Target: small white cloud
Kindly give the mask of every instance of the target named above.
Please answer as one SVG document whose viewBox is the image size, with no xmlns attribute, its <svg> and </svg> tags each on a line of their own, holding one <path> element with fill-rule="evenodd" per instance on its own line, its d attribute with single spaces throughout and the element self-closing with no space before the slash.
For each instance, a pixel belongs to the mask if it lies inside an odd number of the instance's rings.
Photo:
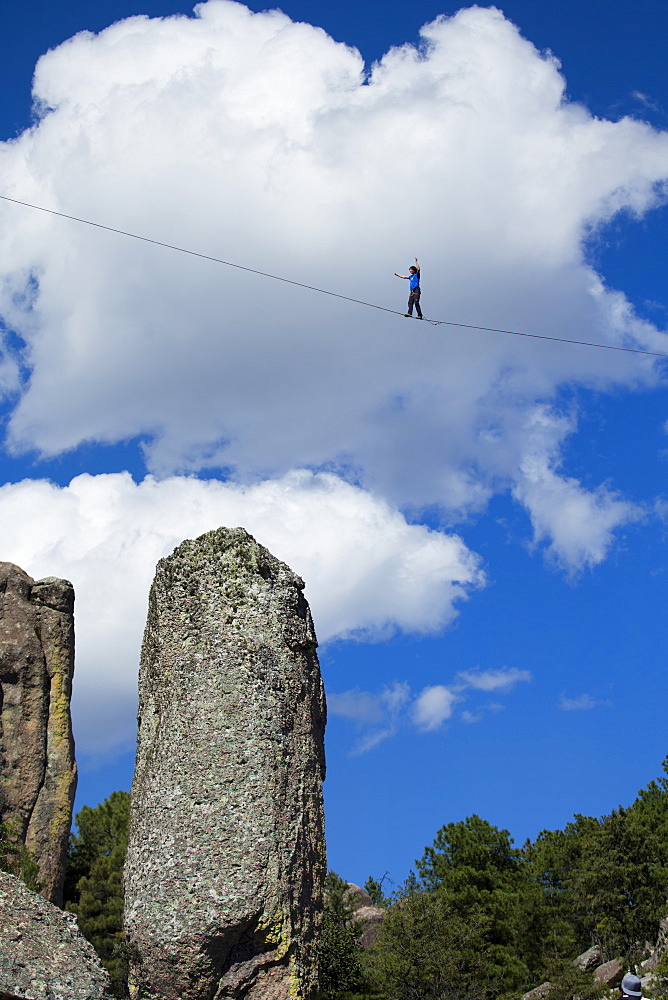
<svg viewBox="0 0 668 1000">
<path fill-rule="evenodd" d="M 660 497 L 655 500 L 654 505 L 654 511 L 656 515 L 661 521 L 668 522 L 668 501 L 664 498 Z"/>
<path fill-rule="evenodd" d="M 577 711 L 590 710 L 599 707 L 610 707 L 612 703 L 608 700 L 595 700 L 590 694 L 586 693 L 573 698 L 567 698 L 564 692 L 560 695 L 559 706 L 561 710 L 568 711 Z"/>
<path fill-rule="evenodd" d="M 443 685 L 435 685 L 424 688 L 413 704 L 412 711 L 412 720 L 419 730 L 426 731 L 432 731 L 439 728 L 443 722 L 451 717 L 454 704 L 458 698 L 453 690 Z"/>
<path fill-rule="evenodd" d="M 397 713 L 406 705 L 410 698 L 411 692 L 410 686 L 405 682 L 399 682 L 395 681 L 392 685 L 384 689 L 381 695 L 381 701 L 390 713 Z"/>
<path fill-rule="evenodd" d="M 501 668 L 496 670 L 474 671 L 462 671 L 457 674 L 456 681 L 464 687 L 489 692 L 497 690 L 509 690 L 517 684 L 523 682 L 529 682 L 533 679 L 530 671 L 516 668 Z"/>
</svg>

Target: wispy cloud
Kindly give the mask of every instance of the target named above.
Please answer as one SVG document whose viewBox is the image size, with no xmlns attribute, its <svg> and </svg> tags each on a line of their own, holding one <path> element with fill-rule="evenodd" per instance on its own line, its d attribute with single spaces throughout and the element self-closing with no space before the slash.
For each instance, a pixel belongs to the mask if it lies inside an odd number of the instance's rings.
<svg viewBox="0 0 668 1000">
<path fill-rule="evenodd" d="M 456 679 L 463 687 L 487 692 L 496 691 L 508 691 L 518 683 L 532 681 L 531 671 L 514 668 L 500 668 L 502 669 L 479 671 L 463 671 L 458 673 Z"/>
<path fill-rule="evenodd" d="M 596 700 L 589 693 L 584 693 L 576 697 L 570 698 L 562 693 L 559 700 L 559 707 L 564 711 L 577 711 L 590 710 L 599 707 L 610 707 L 612 703 L 610 700 Z"/>
<path fill-rule="evenodd" d="M 422 733 L 436 732 L 448 721 L 456 720 L 469 724 L 481 721 L 487 713 L 501 711 L 504 706 L 498 701 L 463 709 L 456 717 L 456 707 L 477 692 L 497 692 L 508 693 L 516 684 L 529 682 L 533 679 L 530 671 L 511 668 L 485 670 L 459 671 L 452 683 L 428 685 L 414 694 L 408 683 L 397 681 L 376 693 L 355 689 L 327 695 L 329 712 L 353 722 L 362 733 L 351 752 L 356 755 L 366 753 L 397 734 L 401 728 L 408 727 Z"/>
<path fill-rule="evenodd" d="M 328 695 L 327 703 L 330 714 L 341 716 L 355 723 L 359 729 L 366 730 L 356 743 L 353 753 L 358 754 L 366 753 L 387 739 L 395 735 L 399 728 L 403 711 L 411 699 L 411 689 L 407 683 L 396 681 L 376 693 L 353 689 L 340 693 L 333 693 Z"/>
<path fill-rule="evenodd" d="M 638 90 L 632 91 L 630 96 L 645 107 L 653 111 L 661 113 L 665 113 L 660 104 L 643 92 Z"/>
<path fill-rule="evenodd" d="M 461 721 L 468 724 L 473 724 L 481 721 L 487 713 L 496 713 L 502 711 L 505 706 L 497 702 L 493 702 L 486 705 L 482 706 L 475 712 L 468 710 L 461 711 Z"/>
<path fill-rule="evenodd" d="M 356 688 L 340 693 L 333 693 L 328 696 L 328 709 L 332 713 L 362 725 L 372 725 L 381 721 L 383 717 L 383 711 L 380 698 L 368 692 Z"/>
</svg>

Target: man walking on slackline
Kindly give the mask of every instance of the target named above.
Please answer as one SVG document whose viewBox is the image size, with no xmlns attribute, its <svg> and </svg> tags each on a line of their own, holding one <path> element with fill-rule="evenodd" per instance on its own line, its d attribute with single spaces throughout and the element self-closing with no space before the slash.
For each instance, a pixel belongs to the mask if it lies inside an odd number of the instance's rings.
<svg viewBox="0 0 668 1000">
<path fill-rule="evenodd" d="M 408 310 L 405 315 L 407 317 L 412 317 L 414 304 L 416 309 L 418 319 L 423 320 L 420 304 L 420 297 L 421 293 L 420 282 L 420 265 L 416 256 L 414 265 L 410 266 L 408 275 L 402 275 L 395 272 L 395 276 L 409 280 L 409 287 Z"/>
</svg>

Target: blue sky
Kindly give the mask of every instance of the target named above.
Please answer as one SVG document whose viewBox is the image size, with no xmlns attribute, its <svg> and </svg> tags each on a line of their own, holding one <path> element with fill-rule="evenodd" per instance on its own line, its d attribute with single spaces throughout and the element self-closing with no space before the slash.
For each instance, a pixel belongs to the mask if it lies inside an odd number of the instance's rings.
<svg viewBox="0 0 668 1000">
<path fill-rule="evenodd" d="M 441 825 L 476 812 L 521 840 L 566 823 L 575 812 L 603 815 L 659 773 L 665 754 L 666 549 L 668 517 L 665 363 L 627 354 L 417 325 L 3 204 L 0 208 L 0 386 L 3 420 L 0 503 L 1 554 L 33 574 L 72 578 L 77 592 L 78 665 L 75 722 L 81 777 L 77 805 L 93 804 L 131 781 L 134 693 L 146 594 L 156 560 L 183 538 L 222 524 L 242 524 L 303 575 L 314 613 L 329 704 L 326 801 L 329 863 L 347 879 L 402 878 Z M 499 10 L 427 3 L 285 3 L 285 18 L 210 0 L 195 20 L 187 3 L 39 2 L 4 10 L 0 74 L 0 193 L 402 310 L 406 288 L 393 275 L 421 255 L 426 315 L 668 353 L 665 281 L 668 161 L 668 96 L 664 52 L 668 13 L 662 0 L 510 2 Z"/>
</svg>

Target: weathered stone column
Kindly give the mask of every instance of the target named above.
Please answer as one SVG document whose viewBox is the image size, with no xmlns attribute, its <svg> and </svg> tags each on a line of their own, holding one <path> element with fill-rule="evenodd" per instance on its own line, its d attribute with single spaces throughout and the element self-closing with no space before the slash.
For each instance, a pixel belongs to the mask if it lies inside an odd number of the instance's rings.
<svg viewBox="0 0 668 1000">
<path fill-rule="evenodd" d="M 171 556 L 159 562 L 151 591 L 140 673 L 138 754 L 132 792 L 130 837 L 125 872 L 126 930 L 139 955 L 130 975 L 134 996 L 154 1000 L 210 1000 L 241 996 L 249 1000 L 308 1000 L 314 992 L 314 936 L 321 908 L 325 863 L 321 783 L 324 776 L 325 701 L 316 652 L 316 639 L 301 579 L 243 530 L 219 529 L 180 545 Z"/>
<path fill-rule="evenodd" d="M 33 854 L 38 862 L 44 897 L 61 906 L 72 809 L 76 787 L 76 770 L 70 711 L 70 703 L 74 665 L 74 591 L 70 582 L 51 577 L 37 582 L 12 563 L 0 562 L 0 819 Z"/>
</svg>

